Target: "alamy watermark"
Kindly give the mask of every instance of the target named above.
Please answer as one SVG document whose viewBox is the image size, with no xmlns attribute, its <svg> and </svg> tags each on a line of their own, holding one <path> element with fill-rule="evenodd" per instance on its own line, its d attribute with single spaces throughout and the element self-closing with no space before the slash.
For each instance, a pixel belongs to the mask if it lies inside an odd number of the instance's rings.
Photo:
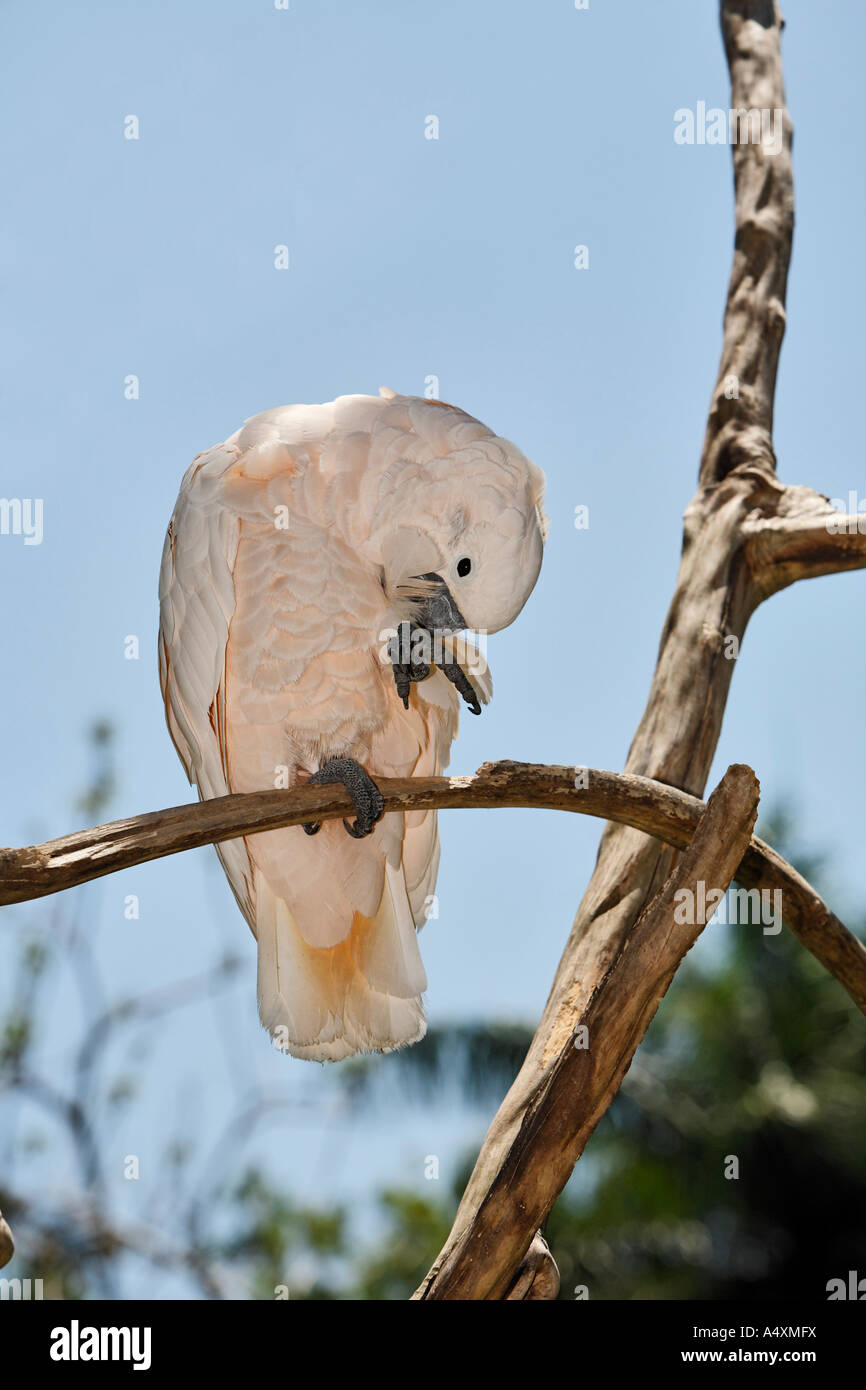
<svg viewBox="0 0 866 1390">
<path fill-rule="evenodd" d="M 69 1326 L 59 1325 L 51 1330 L 50 1358 L 55 1361 L 118 1361 L 131 1362 L 133 1371 L 148 1370 L 151 1365 L 152 1329 L 147 1326 L 84 1326 L 74 1318 Z"/>
<path fill-rule="evenodd" d="M 695 889 L 681 888 L 674 893 L 674 921 L 679 925 L 700 923 L 726 925 L 762 925 L 764 935 L 777 935 L 782 929 L 782 890 L 732 888 L 727 892 L 719 888 L 708 887 L 703 880 L 698 880 Z"/>
<path fill-rule="evenodd" d="M 834 512 L 828 515 L 825 523 L 828 534 L 866 534 L 866 498 L 860 498 L 855 490 L 850 490 L 847 499 L 830 498 L 830 505 L 834 508 Z"/>
<path fill-rule="evenodd" d="M 783 108 L 708 108 L 705 101 L 697 101 L 695 109 L 679 108 L 674 113 L 674 142 L 680 145 L 725 145 L 748 144 L 761 145 L 767 155 L 778 155 L 783 148 L 784 112 Z"/>
<path fill-rule="evenodd" d="M 442 666 L 457 661 L 467 669 L 486 670 L 487 633 L 483 629 L 473 633 L 474 640 L 460 640 L 453 631 L 436 628 L 429 630 L 413 626 L 404 620 L 397 628 L 383 629 L 379 634 L 379 660 L 383 664 Z"/>
<path fill-rule="evenodd" d="M 8 535 L 23 536 L 25 545 L 38 545 L 42 543 L 43 535 L 43 498 L 0 498 L 0 535 L 4 536 Z"/>
<path fill-rule="evenodd" d="M 43 1299 L 43 1279 L 0 1278 L 0 1300 L 21 1300 L 26 1301 Z"/>
</svg>

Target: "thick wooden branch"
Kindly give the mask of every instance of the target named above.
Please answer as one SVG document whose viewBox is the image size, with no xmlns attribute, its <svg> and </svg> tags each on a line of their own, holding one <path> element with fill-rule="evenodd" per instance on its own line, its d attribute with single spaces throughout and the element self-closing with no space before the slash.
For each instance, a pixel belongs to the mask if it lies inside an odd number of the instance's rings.
<svg viewBox="0 0 866 1390">
<path fill-rule="evenodd" d="M 559 1271 L 543 1236 L 537 1231 L 529 1248 L 520 1263 L 515 1277 L 503 1295 L 503 1301 L 550 1301 L 557 1298 L 560 1288 L 560 1278 Z"/>
<path fill-rule="evenodd" d="M 866 1015 L 866 946 L 841 923 L 814 889 L 791 865 L 760 839 L 753 837 L 751 844 L 735 875 L 737 883 L 747 890 L 781 894 L 784 924 L 843 986 L 862 1012 Z"/>
<path fill-rule="evenodd" d="M 0 906 L 45 896 L 152 860 L 213 843 L 307 821 L 342 818 L 352 811 L 351 798 L 341 785 L 234 795 L 149 813 L 78 832 L 41 844 L 18 849 L 0 849 Z M 689 844 L 704 808 L 702 800 L 652 779 L 602 770 L 501 761 L 482 765 L 474 776 L 447 778 L 377 779 L 388 811 L 439 809 L 518 807 L 572 811 L 628 826 L 682 850 Z M 846 928 L 796 870 L 760 840 L 754 837 L 736 875 L 743 888 L 781 892 L 785 924 L 839 981 L 866 1014 L 866 947 Z"/>
<path fill-rule="evenodd" d="M 730 767 L 699 818 L 691 844 L 675 870 L 639 918 L 624 950 L 611 962 L 589 998 L 573 1036 L 565 1040 L 543 1086 L 528 1109 L 483 1200 L 440 1266 L 434 1268 L 414 1297 L 422 1299 L 496 1299 L 506 1297 L 515 1270 L 568 1179 L 593 1130 L 616 1093 L 636 1051 L 682 959 L 702 931 L 705 920 L 677 923 L 677 895 L 684 889 L 696 895 L 701 882 L 727 888 L 749 844 L 759 799 L 758 783 L 749 767 Z"/>
<path fill-rule="evenodd" d="M 773 405 L 780 349 L 785 327 L 785 298 L 794 222 L 793 172 L 791 159 L 792 127 L 786 106 L 779 46 L 781 19 L 775 0 L 721 0 L 721 26 L 731 80 L 731 110 L 767 112 L 769 117 L 759 116 L 760 131 L 744 118 L 731 133 L 735 192 L 735 247 L 724 318 L 723 348 L 707 424 L 700 470 L 702 488 L 722 481 L 734 468 L 752 464 L 772 468 L 775 462 L 772 443 Z M 781 137 L 778 151 L 771 138 L 777 133 Z"/>
<path fill-rule="evenodd" d="M 780 46 L 782 20 L 774 0 L 721 0 L 721 25 L 731 78 L 731 109 L 765 111 L 782 138 L 778 149 L 739 130 L 733 147 L 736 228 L 733 264 L 725 310 L 722 352 L 701 457 L 698 492 L 685 512 L 681 567 L 664 627 L 646 708 L 629 752 L 625 771 L 702 796 L 718 741 L 735 659 L 751 614 L 765 597 L 795 578 L 859 566 L 860 542 L 836 541 L 835 558 L 808 526 L 809 559 L 801 518 L 820 514 L 821 506 L 777 481 L 772 438 L 774 391 L 785 318 L 785 296 L 793 230 L 792 133 L 785 102 Z M 438 1264 L 444 1266 L 497 1181 L 524 1121 L 548 1083 L 550 1072 L 608 968 L 626 948 L 638 918 L 673 869 L 674 853 L 630 827 L 609 823 L 603 834 L 597 861 L 527 1057 L 489 1130 Z M 853 941 L 844 948 L 845 970 L 859 974 L 862 947 Z M 800 517 L 785 540 L 774 539 L 772 519 Z M 810 915 L 804 906 L 800 929 Z"/>
<path fill-rule="evenodd" d="M 765 598 L 797 581 L 866 567 L 866 514 L 845 514 L 832 507 L 828 499 L 804 487 L 783 488 L 784 499 L 771 515 L 756 514 L 746 520 L 743 529 L 747 561 L 761 598 Z"/>
<path fill-rule="evenodd" d="M 128 818 L 24 848 L 0 848 L 0 906 L 37 898 L 158 858 L 254 833 L 351 815 L 354 806 L 347 791 L 339 784 L 225 796 Z M 376 778 L 388 812 L 430 809 L 517 807 L 570 810 L 635 826 L 679 845 L 687 844 L 702 804 L 696 799 L 643 778 L 604 771 L 503 761 L 483 764 L 474 776 L 406 779 Z"/>
</svg>

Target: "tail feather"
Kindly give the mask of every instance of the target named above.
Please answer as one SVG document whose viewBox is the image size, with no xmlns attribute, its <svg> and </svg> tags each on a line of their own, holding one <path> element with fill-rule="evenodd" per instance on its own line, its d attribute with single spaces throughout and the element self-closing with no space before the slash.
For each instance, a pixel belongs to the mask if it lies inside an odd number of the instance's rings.
<svg viewBox="0 0 866 1390">
<path fill-rule="evenodd" d="M 320 1061 L 339 1060 L 359 1052 L 387 1052 L 423 1038 L 426 1028 L 421 996 L 427 984 L 401 868 L 387 867 L 379 908 L 372 919 L 355 912 L 350 932 L 343 941 L 326 948 L 311 947 L 303 938 L 284 900 L 275 894 L 259 868 L 254 874 L 258 955 L 258 994 L 260 1019 L 278 1047 L 296 1056 Z"/>
</svg>

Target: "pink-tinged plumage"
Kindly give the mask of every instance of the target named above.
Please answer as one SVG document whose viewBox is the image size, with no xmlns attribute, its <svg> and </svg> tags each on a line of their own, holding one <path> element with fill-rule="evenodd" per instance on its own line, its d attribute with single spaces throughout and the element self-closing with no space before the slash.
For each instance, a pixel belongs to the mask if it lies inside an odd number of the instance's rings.
<svg viewBox="0 0 866 1390">
<path fill-rule="evenodd" d="M 543 476 L 517 449 L 453 406 L 383 391 L 379 397 L 342 397 L 327 405 L 291 406 L 255 416 L 230 439 L 198 456 L 185 475 L 164 546 L 160 586 L 160 677 L 170 733 L 190 779 L 202 798 L 302 783 L 330 756 L 351 756 L 374 777 L 442 774 L 457 730 L 460 697 L 440 670 L 411 688 L 407 710 L 398 696 L 390 663 L 382 660 L 384 634 L 410 615 L 424 585 L 418 575 L 443 572 L 454 586 L 455 554 L 469 546 L 478 557 L 474 580 L 460 586 L 460 606 L 471 628 L 495 630 L 516 617 L 536 579 L 545 524 L 541 508 Z M 259 1013 L 277 1045 L 298 1056 L 331 1061 L 365 1050 L 387 1051 L 423 1037 L 426 978 L 416 939 L 435 887 L 439 853 L 436 812 L 385 815 L 365 840 L 351 839 L 339 821 L 326 822 L 312 839 L 298 826 L 230 841 L 216 847 L 235 895 L 259 943 Z M 484 664 L 466 669 L 484 703 L 491 693 Z"/>
</svg>

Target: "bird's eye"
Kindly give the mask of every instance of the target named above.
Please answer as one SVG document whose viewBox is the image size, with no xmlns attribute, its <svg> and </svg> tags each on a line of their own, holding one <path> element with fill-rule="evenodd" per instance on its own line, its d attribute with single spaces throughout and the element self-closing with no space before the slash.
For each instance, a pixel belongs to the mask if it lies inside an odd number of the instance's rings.
<svg viewBox="0 0 866 1390">
<path fill-rule="evenodd" d="M 470 572 L 472 567 L 471 560 L 467 557 L 462 557 L 457 564 L 457 573 L 459 577 L 466 577 Z"/>
</svg>

